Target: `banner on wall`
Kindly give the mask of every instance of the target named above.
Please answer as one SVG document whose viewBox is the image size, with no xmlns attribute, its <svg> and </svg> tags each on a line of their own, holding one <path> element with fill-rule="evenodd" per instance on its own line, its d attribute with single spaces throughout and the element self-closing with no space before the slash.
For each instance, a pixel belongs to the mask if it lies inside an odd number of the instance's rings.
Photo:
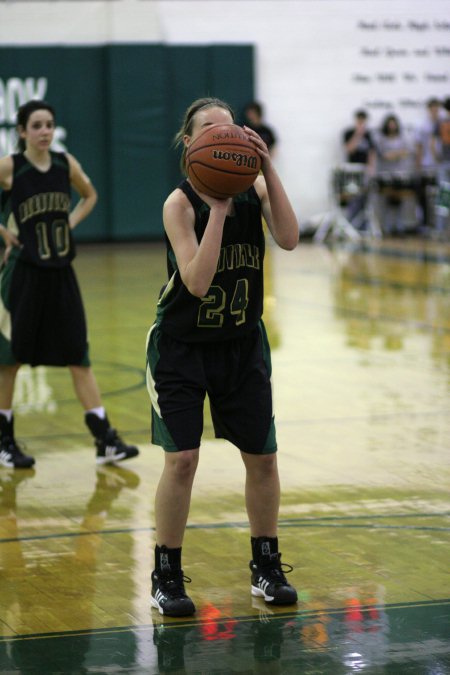
<svg viewBox="0 0 450 675">
<path fill-rule="evenodd" d="M 17 139 L 16 130 L 16 121 L 18 108 L 31 99 L 38 99 L 42 100 L 47 98 L 48 86 L 48 81 L 47 77 L 28 77 L 24 78 L 12 77 L 4 80 L 0 77 L 0 157 L 15 152 Z M 55 129 L 53 149 L 57 151 L 67 151 L 65 140 L 67 136 L 67 130 L 61 126 L 57 126 Z"/>
</svg>

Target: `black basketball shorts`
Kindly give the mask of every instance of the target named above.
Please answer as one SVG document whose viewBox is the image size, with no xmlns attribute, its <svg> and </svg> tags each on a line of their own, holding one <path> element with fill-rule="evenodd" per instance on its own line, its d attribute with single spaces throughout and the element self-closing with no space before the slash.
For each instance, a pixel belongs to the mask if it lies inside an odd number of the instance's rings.
<svg viewBox="0 0 450 675">
<path fill-rule="evenodd" d="M 244 337 L 234 340 L 204 343 L 187 343 L 176 340 L 162 331 L 156 323 L 149 331 L 147 342 L 147 385 L 152 405 L 152 442 L 171 452 L 199 448 L 203 431 L 203 414 L 205 395 L 209 397 L 212 419 L 216 438 L 225 438 L 244 452 L 254 454 L 269 454 L 277 451 L 272 399 L 270 350 L 264 325 L 261 321 L 259 326 Z"/>
<path fill-rule="evenodd" d="M 15 250 L 0 271 L 0 363 L 6 365 L 21 363 L 33 365 L 64 366 L 72 365 L 89 366 L 86 323 L 84 309 L 75 273 L 70 265 L 59 268 L 41 268 L 21 261 L 17 255 Z"/>
</svg>

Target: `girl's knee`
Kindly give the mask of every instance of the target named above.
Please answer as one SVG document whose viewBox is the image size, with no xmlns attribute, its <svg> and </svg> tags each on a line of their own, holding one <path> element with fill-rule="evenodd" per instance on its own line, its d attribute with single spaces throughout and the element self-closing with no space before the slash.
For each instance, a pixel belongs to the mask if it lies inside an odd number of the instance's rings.
<svg viewBox="0 0 450 675">
<path fill-rule="evenodd" d="M 195 473 L 198 463 L 198 451 L 194 450 L 187 450 L 174 453 L 166 453 L 166 464 L 171 472 L 181 479 L 192 477 Z"/>
<path fill-rule="evenodd" d="M 277 456 L 275 452 L 270 454 L 260 455 L 248 455 L 244 456 L 244 461 L 248 474 L 256 476 L 267 476 L 272 474 L 275 475 L 278 473 L 277 460 Z"/>
</svg>

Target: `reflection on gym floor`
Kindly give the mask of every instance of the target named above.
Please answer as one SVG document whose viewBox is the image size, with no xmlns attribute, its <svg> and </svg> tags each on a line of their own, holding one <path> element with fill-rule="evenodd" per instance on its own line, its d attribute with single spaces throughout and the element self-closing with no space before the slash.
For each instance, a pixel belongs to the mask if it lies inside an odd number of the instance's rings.
<svg viewBox="0 0 450 675">
<path fill-rule="evenodd" d="M 238 453 L 228 444 L 213 439 L 208 416 L 184 548 L 185 572 L 193 579 L 188 591 L 198 606 L 197 616 L 184 620 L 166 619 L 150 608 L 149 597 L 153 545 L 153 498 L 162 464 L 162 451 L 149 443 L 149 408 L 144 381 L 144 343 L 166 267 L 162 245 L 82 246 L 76 265 L 86 300 L 93 364 L 108 406 L 121 432 L 141 447 L 141 456 L 125 465 L 99 468 L 65 369 L 23 369 L 16 396 L 16 434 L 38 461 L 33 470 L 0 469 L 0 672 L 9 675 L 99 674 L 104 673 L 219 675 L 232 673 L 273 675 L 375 673 L 406 675 L 443 675 L 450 672 L 449 495 L 450 245 L 416 237 L 399 240 L 377 239 L 328 247 L 303 242 L 292 254 L 269 246 L 265 320 L 273 343 L 273 377 L 283 497 L 280 515 L 280 540 L 283 559 L 295 567 L 291 576 L 301 595 L 297 607 L 273 608 L 250 595 L 249 536 L 243 500 L 243 471 Z"/>
</svg>

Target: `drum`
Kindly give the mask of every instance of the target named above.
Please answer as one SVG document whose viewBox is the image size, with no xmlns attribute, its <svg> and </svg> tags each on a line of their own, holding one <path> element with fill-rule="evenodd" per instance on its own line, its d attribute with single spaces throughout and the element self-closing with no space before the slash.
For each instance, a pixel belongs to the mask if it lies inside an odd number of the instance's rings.
<svg viewBox="0 0 450 675">
<path fill-rule="evenodd" d="M 335 168 L 333 172 L 333 186 L 334 194 L 338 196 L 341 203 L 346 203 L 363 192 L 365 188 L 365 173 L 366 167 L 362 164 L 345 163 Z"/>
<path fill-rule="evenodd" d="M 425 188 L 430 187 L 437 187 L 437 175 L 435 169 L 424 169 L 421 171 L 420 178 L 421 183 Z"/>
<path fill-rule="evenodd" d="M 416 182 L 413 175 L 409 172 L 384 172 L 376 175 L 376 184 L 381 191 L 393 193 L 397 192 L 412 191 L 416 190 Z"/>
<path fill-rule="evenodd" d="M 414 180 L 414 176 L 408 172 L 396 172 L 392 174 L 392 186 L 394 190 L 405 191 L 410 191 L 415 190 L 416 181 Z"/>
</svg>

